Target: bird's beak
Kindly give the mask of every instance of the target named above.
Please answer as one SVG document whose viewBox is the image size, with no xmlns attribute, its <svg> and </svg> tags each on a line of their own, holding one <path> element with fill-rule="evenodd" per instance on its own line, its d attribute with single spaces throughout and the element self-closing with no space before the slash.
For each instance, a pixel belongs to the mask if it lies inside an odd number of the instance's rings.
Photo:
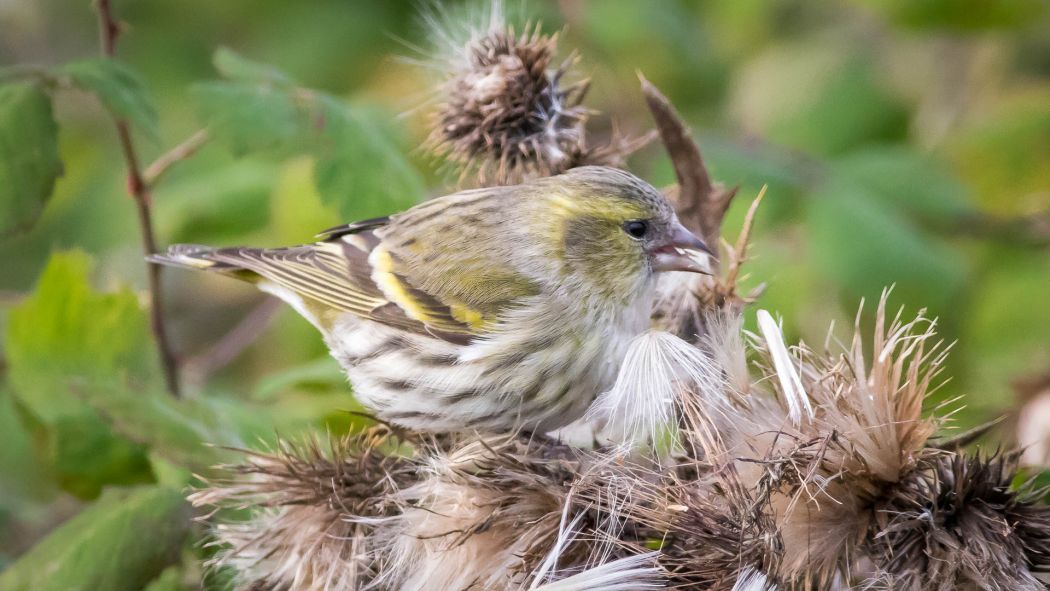
<svg viewBox="0 0 1050 591">
<path fill-rule="evenodd" d="M 666 240 L 653 246 L 653 267 L 655 271 L 682 271 L 706 274 L 713 274 L 710 260 L 716 256 L 703 241 L 688 230 L 676 220 L 670 230 L 670 235 Z"/>
</svg>

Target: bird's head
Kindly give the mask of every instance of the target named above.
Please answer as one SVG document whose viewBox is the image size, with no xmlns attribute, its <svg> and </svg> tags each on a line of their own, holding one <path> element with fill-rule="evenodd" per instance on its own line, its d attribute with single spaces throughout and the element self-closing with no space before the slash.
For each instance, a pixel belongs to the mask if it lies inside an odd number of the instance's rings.
<svg viewBox="0 0 1050 591">
<path fill-rule="evenodd" d="M 710 272 L 709 257 L 712 253 L 706 244 L 682 225 L 669 201 L 656 189 L 644 181 L 622 170 L 606 167 L 588 166 L 573 169 L 562 175 L 548 178 L 537 183 L 547 215 L 552 244 L 560 255 L 566 271 L 584 276 L 593 284 L 623 291 L 646 287 L 654 273 L 666 271 Z"/>
</svg>

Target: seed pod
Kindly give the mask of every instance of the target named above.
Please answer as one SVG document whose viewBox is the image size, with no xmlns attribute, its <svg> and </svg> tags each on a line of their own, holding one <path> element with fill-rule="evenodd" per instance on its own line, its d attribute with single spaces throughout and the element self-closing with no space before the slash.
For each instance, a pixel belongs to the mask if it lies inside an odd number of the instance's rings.
<svg viewBox="0 0 1050 591">
<path fill-rule="evenodd" d="M 460 171 L 460 182 L 472 174 L 478 184 L 513 184 L 531 177 L 558 174 L 576 166 L 591 164 L 620 165 L 626 155 L 647 143 L 648 139 L 632 140 L 615 135 L 608 145 L 596 149 L 587 146 L 585 125 L 593 112 L 582 105 L 589 86 L 588 79 L 565 83 L 578 59 L 576 52 L 556 63 L 558 34 L 544 34 L 538 23 L 525 24 L 520 33 L 506 22 L 499 3 L 494 3 L 476 24 L 459 23 L 452 15 L 433 12 L 426 19 L 437 58 L 427 61 L 443 74 L 438 89 L 438 99 L 427 144 L 432 151 L 450 160 Z"/>
</svg>

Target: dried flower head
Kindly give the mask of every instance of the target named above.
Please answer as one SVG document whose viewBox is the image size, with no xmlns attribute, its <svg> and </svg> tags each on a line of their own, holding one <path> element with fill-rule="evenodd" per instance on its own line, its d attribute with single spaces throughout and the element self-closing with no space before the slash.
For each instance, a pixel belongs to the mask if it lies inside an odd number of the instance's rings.
<svg viewBox="0 0 1050 591">
<path fill-rule="evenodd" d="M 663 532 L 660 563 L 668 573 L 669 580 L 677 586 L 715 590 L 735 589 L 741 579 L 747 579 L 748 571 L 772 569 L 782 551 L 781 540 L 768 507 L 768 492 L 763 499 L 744 487 L 730 474 L 711 474 L 690 482 L 678 476 L 655 491 L 663 492 L 662 498 L 654 497 L 635 517 L 653 532 Z"/>
<path fill-rule="evenodd" d="M 687 458 L 661 465 L 641 458 L 635 461 L 615 456 L 594 464 L 574 483 L 572 495 L 578 505 L 590 507 L 595 535 L 600 543 L 592 544 L 589 563 L 600 564 L 623 560 L 625 556 L 650 556 L 653 548 L 660 548 L 655 558 L 660 581 L 672 588 L 730 591 L 753 569 L 765 570 L 774 566 L 781 551 L 776 525 L 767 506 L 769 493 L 761 500 L 738 480 L 731 466 L 716 467 L 705 462 Z"/>
<path fill-rule="evenodd" d="M 527 589 L 535 591 L 617 590 L 669 587 L 712 591 L 789 589 L 1041 589 L 1037 574 L 1050 570 L 1050 510 L 1031 487 L 1011 488 L 1016 456 L 966 457 L 954 449 L 932 447 L 929 440 L 940 422 L 923 414 L 923 401 L 934 387 L 946 350 L 934 337 L 932 321 L 887 316 L 885 294 L 877 309 L 874 336 L 866 349 L 857 326 L 853 339 L 835 350 L 788 346 L 772 317 L 763 313 L 755 336 L 742 331 L 740 316 L 730 308 L 716 310 L 703 319 L 709 330 L 698 349 L 663 332 L 641 338 L 625 382 L 635 392 L 603 401 L 605 415 L 625 433 L 651 434 L 669 407 L 678 412 L 677 452 L 650 455 L 618 446 L 590 451 L 575 450 L 551 439 L 449 435 L 415 444 L 413 459 L 379 453 L 387 437 L 355 436 L 323 454 L 317 444 L 282 448 L 278 454 L 253 454 L 247 464 L 229 469 L 234 477 L 193 495 L 198 505 L 252 509 L 252 520 L 218 526 L 216 537 L 227 546 L 217 561 L 237 568 L 242 585 L 255 589 Z M 656 381 L 659 405 L 644 413 L 645 383 Z M 625 409 L 642 419 L 616 416 Z"/>
<path fill-rule="evenodd" d="M 687 454 L 670 479 L 655 474 L 634 484 L 635 497 L 643 501 L 627 503 L 628 518 L 667 538 L 660 564 L 686 584 L 729 589 L 745 567 L 754 567 L 785 583 L 826 587 L 850 572 L 874 517 L 874 504 L 882 493 L 912 471 L 938 421 L 922 416 L 922 403 L 938 373 L 945 354 L 933 338 L 932 323 L 921 317 L 909 322 L 887 317 L 885 295 L 879 306 L 870 356 L 865 353 L 858 323 L 854 339 L 839 352 L 813 350 L 803 345 L 788 347 L 771 315 L 760 313 L 760 335 L 752 335 L 749 343 L 740 337 L 740 322 L 723 309 L 704 321 L 711 330 L 702 343 L 724 380 L 697 384 L 702 388 L 720 388 L 721 392 L 696 392 L 682 401 L 682 447 Z"/>
<path fill-rule="evenodd" d="M 651 552 L 646 554 L 633 555 L 602 563 L 588 568 L 564 578 L 537 586 L 530 587 L 528 591 L 641 591 L 649 589 L 660 589 L 665 587 L 663 573 L 652 565 L 657 552 Z"/>
<path fill-rule="evenodd" d="M 731 591 L 776 591 L 777 586 L 770 581 L 767 576 L 760 571 L 748 568 L 741 573 L 736 583 Z"/>
<path fill-rule="evenodd" d="M 399 514 L 382 522 L 383 552 L 386 557 L 385 568 L 378 582 L 382 588 L 421 591 L 432 589 L 511 589 L 526 584 L 558 537 L 560 520 L 566 500 L 567 485 L 575 477 L 578 467 L 562 447 L 552 444 L 530 449 L 528 443 L 511 438 L 501 441 L 474 440 L 449 452 L 436 452 L 426 460 L 419 483 L 398 493 L 396 498 L 401 507 Z"/>
<path fill-rule="evenodd" d="M 389 447 L 387 435 L 376 431 L 333 441 L 327 452 L 315 439 L 301 444 L 282 443 L 276 453 L 245 452 L 248 460 L 240 465 L 224 467 L 228 477 L 190 495 L 193 505 L 215 509 L 248 509 L 252 516 L 246 521 L 224 521 L 213 531 L 220 550 L 210 566 L 232 566 L 237 574 L 238 589 L 293 589 L 311 591 L 349 591 L 359 589 L 375 577 L 380 567 L 367 520 L 391 515 L 398 509 L 390 495 L 414 478 L 412 461 L 382 452 L 381 447 Z"/>
<path fill-rule="evenodd" d="M 1050 571 L 1050 508 L 1040 502 L 1039 494 L 1028 486 L 1015 489 L 1010 485 L 1016 464 L 1014 457 L 997 455 L 990 458 L 970 457 L 954 453 L 930 450 L 910 473 L 877 500 L 866 549 L 877 570 L 887 574 L 897 589 L 918 589 L 944 591 L 970 587 L 985 589 L 1040 590 L 1046 587 L 1033 573 Z"/>
<path fill-rule="evenodd" d="M 460 167 L 460 180 L 472 174 L 480 184 L 512 184 L 533 176 L 550 176 L 584 164 L 620 165 L 627 154 L 639 148 L 650 140 L 629 140 L 616 136 L 607 146 L 595 149 L 587 146 L 585 125 L 591 113 L 582 103 L 589 86 L 588 79 L 566 84 L 571 68 L 577 61 L 575 53 L 556 63 L 558 35 L 544 34 L 537 23 L 523 25 L 520 34 L 504 17 L 501 3 L 496 1 L 464 23 L 454 15 L 435 9 L 425 16 L 438 57 L 430 61 L 443 75 L 428 144 L 433 151 L 448 158 Z"/>
<path fill-rule="evenodd" d="M 933 332 L 934 323 L 920 316 L 909 322 L 887 317 L 886 304 L 888 294 L 884 294 L 876 311 L 876 324 L 870 354 L 865 354 L 858 317 L 853 339 L 840 354 L 815 351 L 802 345 L 785 350 L 778 334 L 768 326 L 763 327 L 764 338 L 754 342 L 760 356 L 757 364 L 787 415 L 765 411 L 750 420 L 765 436 L 768 446 L 756 457 L 766 469 L 787 470 L 796 474 L 772 501 L 785 547 L 781 570 L 790 579 L 811 580 L 826 584 L 847 569 L 873 515 L 873 503 L 885 489 L 913 469 L 927 440 L 936 430 L 938 420 L 923 416 L 923 401 L 933 388 L 946 354 Z M 810 411 L 798 416 L 799 403 L 788 403 L 793 398 L 808 400 Z"/>
</svg>

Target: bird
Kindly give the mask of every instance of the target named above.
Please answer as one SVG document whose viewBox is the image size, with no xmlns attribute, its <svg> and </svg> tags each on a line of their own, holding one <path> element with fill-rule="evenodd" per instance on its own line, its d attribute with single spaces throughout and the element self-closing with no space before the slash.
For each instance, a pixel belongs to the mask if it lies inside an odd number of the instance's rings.
<svg viewBox="0 0 1050 591">
<path fill-rule="evenodd" d="M 154 263 L 200 269 L 245 280 L 288 303 L 320 331 L 331 353 L 345 371 L 355 398 L 380 420 L 420 432 L 552 432 L 581 418 L 598 395 L 612 386 L 631 340 L 648 331 L 657 275 L 667 272 L 710 273 L 711 249 L 680 222 L 671 203 L 653 186 L 628 172 L 612 167 L 582 166 L 558 175 L 529 180 L 517 185 L 471 189 L 427 200 L 398 214 L 341 225 L 322 232 L 315 243 L 281 248 L 213 247 L 179 244 L 149 259 Z"/>
</svg>

